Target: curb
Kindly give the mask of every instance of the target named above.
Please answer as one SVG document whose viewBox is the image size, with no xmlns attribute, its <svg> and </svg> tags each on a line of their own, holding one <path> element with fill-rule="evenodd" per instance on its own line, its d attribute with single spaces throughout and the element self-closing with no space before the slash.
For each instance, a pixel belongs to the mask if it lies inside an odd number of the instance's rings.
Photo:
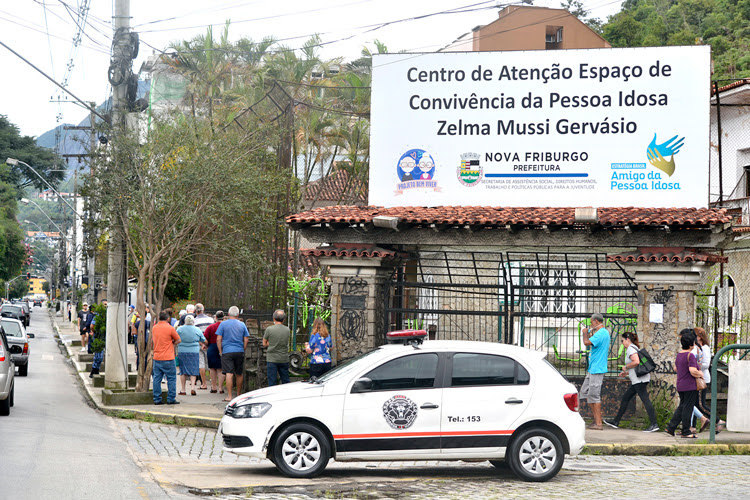
<svg viewBox="0 0 750 500">
<path fill-rule="evenodd" d="M 710 455 L 746 455 L 750 454 L 750 444 L 685 444 L 663 445 L 637 444 L 591 444 L 584 447 L 582 454 L 593 455 L 653 456 L 687 456 Z"/>
<path fill-rule="evenodd" d="M 642 456 L 688 456 L 711 455 L 750 455 L 750 444 L 682 444 L 664 445 L 642 444 L 617 444 L 587 444 L 582 451 L 581 455 Z M 121 407 L 107 407 L 100 405 L 90 392 L 88 386 L 80 381 L 93 405 L 104 414 L 115 418 L 140 420 L 144 421 L 175 425 L 218 429 L 221 418 L 216 418 L 129 409 Z M 55 335 L 64 346 L 59 327 L 54 318 L 50 316 Z"/>
<path fill-rule="evenodd" d="M 200 427 L 218 429 L 221 418 L 202 417 L 191 415 L 174 414 L 131 409 L 120 407 L 110 407 L 101 405 L 91 393 L 89 386 L 80 379 L 81 375 L 79 373 L 77 381 L 82 385 L 89 400 L 94 407 L 104 414 L 112 417 L 124 419 L 133 419 L 145 421 L 184 426 Z M 50 315 L 50 319 L 55 336 L 59 344 L 64 347 L 69 359 L 72 360 L 71 354 L 68 350 L 61 336 L 60 328 L 52 315 Z"/>
</svg>

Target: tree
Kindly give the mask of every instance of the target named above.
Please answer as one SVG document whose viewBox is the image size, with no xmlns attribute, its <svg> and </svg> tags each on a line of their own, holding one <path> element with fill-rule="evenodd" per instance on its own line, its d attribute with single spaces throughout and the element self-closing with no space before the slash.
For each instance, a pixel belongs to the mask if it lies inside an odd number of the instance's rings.
<svg viewBox="0 0 750 500">
<path fill-rule="evenodd" d="M 626 0 L 621 11 L 610 18 L 603 28 L 603 37 L 614 47 L 628 47 L 707 44 L 711 45 L 715 80 L 750 77 L 750 0 L 735 1 L 731 0 Z"/>
<path fill-rule="evenodd" d="M 0 161 L 4 163 L 6 158 L 14 158 L 29 164 L 48 182 L 53 186 L 63 178 L 63 172 L 50 172 L 56 169 L 55 165 L 61 165 L 60 159 L 49 149 L 37 146 L 33 138 L 28 136 L 22 136 L 18 128 L 9 121 L 6 116 L 0 114 Z M 47 189 L 46 184 L 27 168 L 20 164 L 8 168 L 8 170 L 3 172 L 2 180 L 20 188 L 30 185 L 41 191 Z"/>
<path fill-rule="evenodd" d="M 597 33 L 601 34 L 603 22 L 598 18 L 590 18 L 590 10 L 585 8 L 581 0 L 563 0 L 560 5 L 564 9 L 571 13 Z"/>
<path fill-rule="evenodd" d="M 242 244 L 247 234 L 257 234 L 261 240 L 274 231 L 277 224 L 275 200 L 286 191 L 285 180 L 267 166 L 276 160 L 267 150 L 268 138 L 264 133 L 248 134 L 231 127 L 218 135 L 211 119 L 193 119 L 177 112 L 152 117 L 152 126 L 145 144 L 139 142 L 140 134 L 121 131 L 112 143 L 108 156 L 94 159 L 94 173 L 87 181 L 83 191 L 91 200 L 91 209 L 101 215 L 97 223 L 101 231 L 113 231 L 122 226 L 131 271 L 137 278 L 136 307 L 142 318 L 148 303 L 154 317 L 160 312 L 172 273 L 182 264 L 208 259 L 214 264 L 229 265 L 240 260 L 244 266 L 264 269 L 267 263 L 261 254 Z M 146 390 L 151 369 L 151 342 L 147 345 L 142 330 L 138 336 L 142 362 L 138 368 L 137 390 Z"/>
</svg>

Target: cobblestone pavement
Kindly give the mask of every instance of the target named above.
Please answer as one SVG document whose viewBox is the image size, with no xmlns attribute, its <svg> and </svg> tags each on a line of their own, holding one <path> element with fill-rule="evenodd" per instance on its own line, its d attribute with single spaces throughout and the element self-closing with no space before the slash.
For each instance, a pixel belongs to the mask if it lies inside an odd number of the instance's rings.
<svg viewBox="0 0 750 500">
<path fill-rule="evenodd" d="M 407 462 L 331 463 L 323 477 L 303 486 L 278 485 L 198 490 L 183 488 L 196 495 L 210 495 L 217 498 L 307 499 L 319 497 L 330 498 L 506 498 L 557 498 L 600 499 L 616 497 L 639 497 L 748 498 L 750 494 L 750 456 L 649 457 L 645 456 L 580 456 L 567 459 L 564 468 L 554 480 L 542 484 L 521 482 L 506 470 L 497 470 L 486 462 Z M 222 474 L 222 466 L 247 466 L 248 484 L 252 483 L 253 469 L 263 467 L 267 479 L 269 462 L 222 452 L 221 440 L 214 430 L 174 426 L 127 420 L 116 420 L 117 427 L 134 454 L 142 461 L 166 460 L 186 464 L 210 464 L 218 477 Z M 352 475 L 358 476 L 357 482 L 350 481 Z"/>
</svg>

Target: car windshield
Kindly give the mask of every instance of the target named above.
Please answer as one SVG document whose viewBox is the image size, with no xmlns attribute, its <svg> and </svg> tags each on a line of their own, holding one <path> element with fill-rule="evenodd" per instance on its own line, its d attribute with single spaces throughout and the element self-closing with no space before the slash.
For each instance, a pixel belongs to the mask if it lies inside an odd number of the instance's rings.
<svg viewBox="0 0 750 500">
<path fill-rule="evenodd" d="M 356 370 L 361 366 L 361 362 L 366 358 L 379 351 L 376 348 L 375 350 L 362 354 L 336 366 L 336 367 L 326 373 L 320 377 L 316 379 L 315 383 L 324 383 L 333 379 L 350 373 Z"/>
<path fill-rule="evenodd" d="M 0 310 L 2 312 L 9 312 L 17 314 L 21 314 L 21 310 L 19 306 L 5 305 L 4 304 Z"/>
<path fill-rule="evenodd" d="M 22 337 L 23 333 L 20 326 L 18 322 L 12 321 L 1 321 L 0 324 L 5 332 L 7 336 L 14 337 Z"/>
</svg>

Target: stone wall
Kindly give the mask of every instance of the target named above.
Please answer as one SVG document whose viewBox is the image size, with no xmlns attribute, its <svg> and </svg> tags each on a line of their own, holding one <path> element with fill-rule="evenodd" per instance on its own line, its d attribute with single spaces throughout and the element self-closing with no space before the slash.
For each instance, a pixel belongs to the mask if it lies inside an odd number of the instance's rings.
<svg viewBox="0 0 750 500">
<path fill-rule="evenodd" d="M 390 274 L 389 268 L 380 268 L 380 259 L 339 259 L 322 262 L 326 265 L 330 265 L 331 291 L 331 333 L 333 341 L 333 358 L 336 363 L 369 351 L 384 343 L 383 320 L 382 285 Z"/>
</svg>

